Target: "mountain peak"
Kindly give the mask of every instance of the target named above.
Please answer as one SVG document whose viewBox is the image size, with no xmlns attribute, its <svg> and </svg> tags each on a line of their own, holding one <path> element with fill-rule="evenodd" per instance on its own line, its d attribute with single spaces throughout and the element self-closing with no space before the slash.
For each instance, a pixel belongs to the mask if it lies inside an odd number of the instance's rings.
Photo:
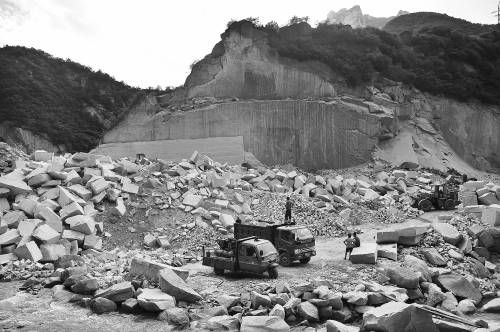
<svg viewBox="0 0 500 332">
<path fill-rule="evenodd" d="M 370 26 L 372 27 L 381 28 L 390 20 L 395 17 L 395 16 L 387 17 L 374 17 L 363 13 L 361 8 L 358 4 L 349 9 L 345 8 L 341 9 L 337 12 L 334 11 L 330 11 L 327 16 L 326 22 L 329 24 L 340 24 L 349 25 L 354 28 L 358 28 Z M 401 16 L 399 15 L 409 14 L 406 11 L 400 10 L 396 16 Z"/>
</svg>

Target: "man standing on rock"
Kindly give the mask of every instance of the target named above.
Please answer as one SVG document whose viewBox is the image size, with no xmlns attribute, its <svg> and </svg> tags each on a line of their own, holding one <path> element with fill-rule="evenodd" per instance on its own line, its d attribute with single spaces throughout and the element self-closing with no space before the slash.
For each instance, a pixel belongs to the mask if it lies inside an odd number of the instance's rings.
<svg viewBox="0 0 500 332">
<path fill-rule="evenodd" d="M 292 219 L 291 212 L 293 204 L 288 195 L 285 206 L 285 224 L 291 223 Z"/>
</svg>

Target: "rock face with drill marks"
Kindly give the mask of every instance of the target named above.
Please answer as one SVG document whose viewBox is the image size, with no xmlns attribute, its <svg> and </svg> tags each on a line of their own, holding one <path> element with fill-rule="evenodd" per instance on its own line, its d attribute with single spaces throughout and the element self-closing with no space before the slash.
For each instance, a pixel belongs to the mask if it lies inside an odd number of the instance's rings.
<svg viewBox="0 0 500 332">
<path fill-rule="evenodd" d="M 198 139 L 212 137 L 228 137 L 243 136 L 244 150 L 253 153 L 257 159 L 268 164 L 284 164 L 291 163 L 305 169 L 341 168 L 359 164 L 368 160 L 380 137 L 384 135 L 391 135 L 396 122 L 394 118 L 386 115 L 374 114 L 342 104 L 307 101 L 285 101 L 274 101 L 233 102 L 213 105 L 190 112 L 174 115 L 158 114 L 152 117 L 149 113 L 129 115 L 134 118 L 134 123 L 127 120 L 104 136 L 104 143 L 181 139 Z"/>
</svg>

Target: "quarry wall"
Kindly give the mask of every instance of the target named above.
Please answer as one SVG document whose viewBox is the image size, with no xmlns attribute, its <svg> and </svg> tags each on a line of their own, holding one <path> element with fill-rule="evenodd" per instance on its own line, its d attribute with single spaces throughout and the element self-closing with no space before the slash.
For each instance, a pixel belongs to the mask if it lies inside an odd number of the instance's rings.
<svg viewBox="0 0 500 332">
<path fill-rule="evenodd" d="M 372 151 L 381 136 L 391 131 L 394 126 L 394 118 L 371 114 L 354 110 L 334 102 L 330 103 L 307 101 L 291 101 L 252 101 L 216 104 L 200 109 L 175 115 L 159 113 L 152 117 L 145 113 L 141 121 L 138 114 L 134 114 L 134 121 L 127 121 L 110 132 L 104 138 L 103 143 L 140 141 L 207 138 L 212 137 L 227 137 L 242 136 L 245 151 L 253 153 L 257 159 L 269 165 L 290 163 L 305 169 L 340 168 L 359 164 L 369 160 Z"/>
<path fill-rule="evenodd" d="M 240 164 L 245 160 L 243 142 L 243 137 L 237 136 L 235 137 L 219 137 L 200 139 L 189 139 L 167 140 L 127 142 L 123 143 L 112 143 L 102 144 L 92 151 L 94 153 L 107 155 L 115 159 L 126 157 L 133 159 L 140 153 L 146 153 L 147 158 L 152 159 L 156 158 L 177 161 L 188 158 L 193 151 L 197 151 L 217 161 L 224 161 L 233 164 Z"/>
</svg>

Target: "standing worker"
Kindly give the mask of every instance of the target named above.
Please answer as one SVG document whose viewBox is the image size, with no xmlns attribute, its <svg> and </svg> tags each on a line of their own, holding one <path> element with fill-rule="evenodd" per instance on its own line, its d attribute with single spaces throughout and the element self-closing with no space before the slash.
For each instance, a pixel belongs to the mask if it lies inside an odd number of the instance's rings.
<svg viewBox="0 0 500 332">
<path fill-rule="evenodd" d="M 292 208 L 293 204 L 288 195 L 285 206 L 285 224 L 290 223 L 291 223 L 292 217 L 291 212 L 292 214 Z"/>
<path fill-rule="evenodd" d="M 360 247 L 360 241 L 359 237 L 358 237 L 356 232 L 353 232 L 353 238 L 355 245 L 355 247 Z"/>
<path fill-rule="evenodd" d="M 348 259 L 347 258 L 347 254 L 349 253 L 349 258 L 350 258 L 352 251 L 355 246 L 355 242 L 353 238 L 351 237 L 351 233 L 348 233 L 348 238 L 344 240 L 344 244 L 346 245 L 346 250 L 344 260 Z"/>
</svg>

